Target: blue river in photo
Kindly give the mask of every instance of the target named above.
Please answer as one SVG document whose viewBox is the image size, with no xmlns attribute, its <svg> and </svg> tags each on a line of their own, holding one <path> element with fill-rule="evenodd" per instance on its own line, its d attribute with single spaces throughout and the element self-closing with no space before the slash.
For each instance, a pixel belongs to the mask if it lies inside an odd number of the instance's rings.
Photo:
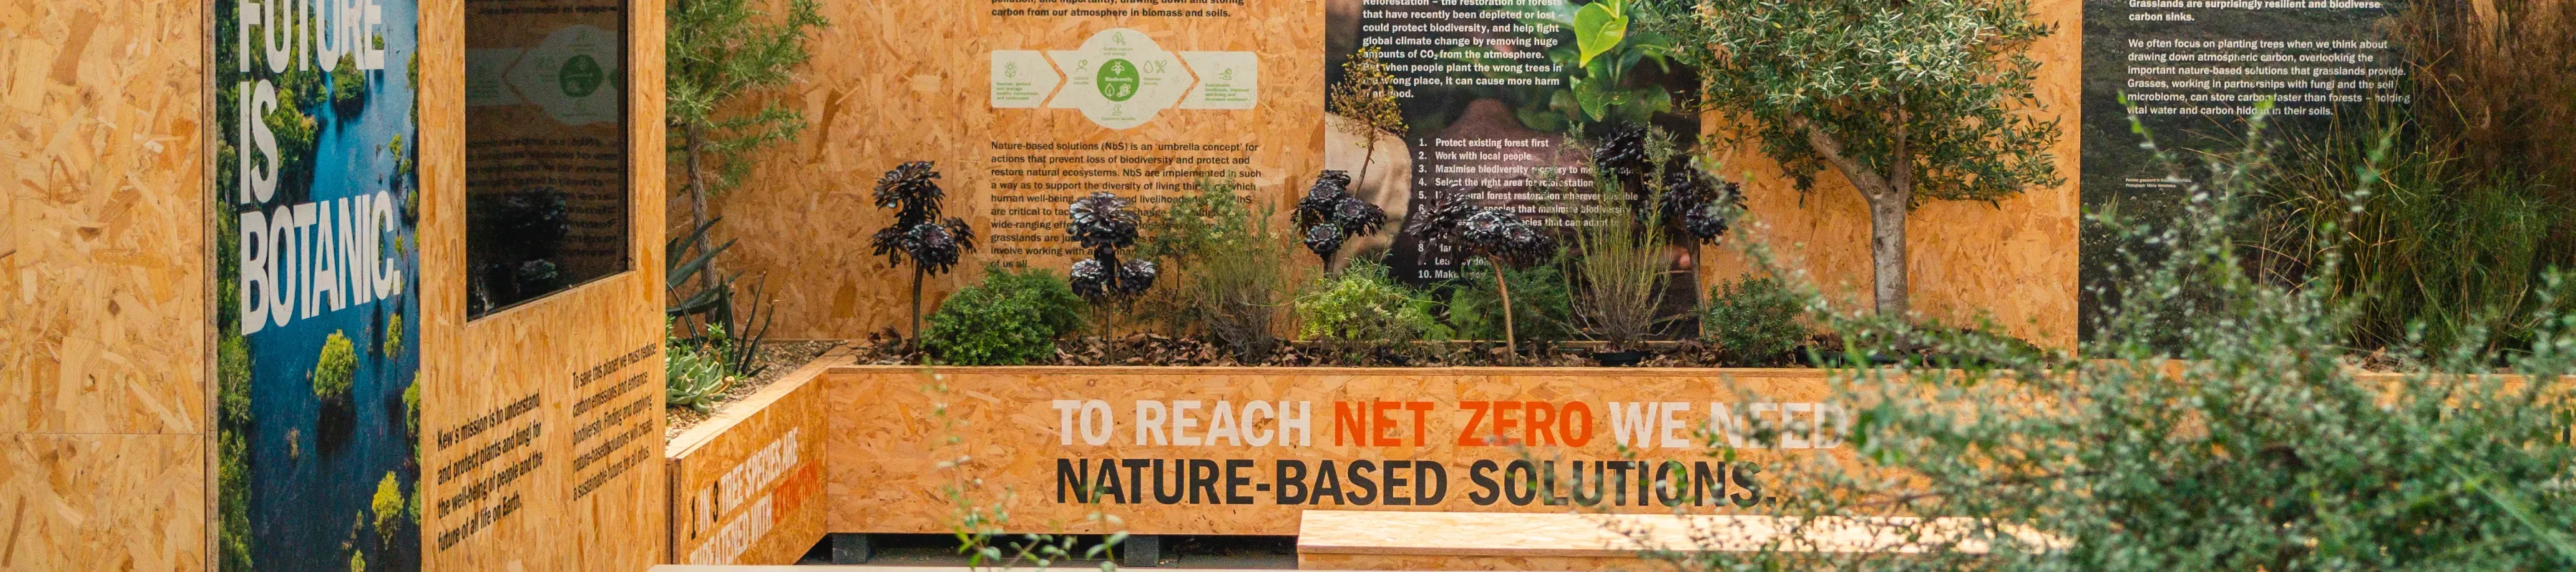
<svg viewBox="0 0 2576 572">
<path fill-rule="evenodd" d="M 422 470 L 415 463 L 416 441 L 407 427 L 402 397 L 418 374 L 418 258 L 414 232 L 395 208 L 394 233 L 411 247 L 399 257 L 403 280 L 393 297 L 266 329 L 246 337 L 252 361 L 252 425 L 248 437 L 253 560 L 260 571 L 349 571 L 351 551 L 364 552 L 368 571 L 418 571 L 421 558 L 421 528 L 406 523 L 388 543 L 372 525 L 371 502 L 380 481 L 392 473 L 407 501 L 415 494 Z M 397 201 L 417 180 L 396 181 L 398 158 L 388 144 L 400 136 L 408 153 L 417 148 L 412 115 L 415 92 L 406 74 L 416 49 L 416 7 L 398 0 L 384 3 L 385 69 L 365 72 L 369 93 L 360 113 L 345 118 L 328 103 L 304 111 L 317 120 L 318 133 L 311 198 L 317 202 L 390 190 Z M 327 416 L 308 379 L 327 337 L 336 330 L 353 342 L 359 361 L 347 412 Z M 383 331 L 399 315 L 401 346 L 386 356 Z"/>
</svg>

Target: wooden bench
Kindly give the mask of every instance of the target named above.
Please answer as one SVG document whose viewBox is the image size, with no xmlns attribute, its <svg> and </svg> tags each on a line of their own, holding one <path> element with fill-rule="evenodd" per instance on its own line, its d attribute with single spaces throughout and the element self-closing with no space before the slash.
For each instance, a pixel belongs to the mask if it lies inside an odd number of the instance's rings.
<svg viewBox="0 0 2576 572">
<path fill-rule="evenodd" d="M 1965 533 L 1972 521 L 1961 519 L 1936 519 L 1922 544 L 1910 543 L 1891 531 L 1899 527 L 1921 524 L 1918 519 L 1905 518 L 1820 520 L 1802 528 L 1786 517 L 1735 515 L 1610 515 L 1553 513 L 1474 513 L 1338 511 L 1304 511 L 1297 546 L 1301 569 L 1366 570 L 1590 570 L 1641 569 L 1663 564 L 1644 560 L 1645 550 L 1751 552 L 1772 545 L 1803 552 L 1922 552 L 1925 544 L 1944 544 L 1945 533 Z M 2018 537 L 2046 546 L 2063 546 L 2064 542 L 2033 533 L 2016 533 Z M 1964 541 L 1948 549 L 1980 554 L 1987 548 L 1982 542 Z"/>
</svg>

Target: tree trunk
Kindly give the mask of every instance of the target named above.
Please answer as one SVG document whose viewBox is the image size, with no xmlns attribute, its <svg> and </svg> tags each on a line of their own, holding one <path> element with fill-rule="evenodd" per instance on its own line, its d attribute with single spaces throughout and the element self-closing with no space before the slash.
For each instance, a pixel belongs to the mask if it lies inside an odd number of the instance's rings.
<svg viewBox="0 0 2576 572">
<path fill-rule="evenodd" d="M 920 345 L 921 331 L 921 314 L 923 285 L 925 272 L 920 266 L 919 260 L 915 260 L 916 271 L 913 277 L 912 288 L 911 333 L 912 344 L 916 346 Z"/>
<path fill-rule="evenodd" d="M 1517 361 L 1517 347 L 1511 298 L 1507 280 L 1499 262 L 1495 261 L 1488 261 L 1493 262 L 1492 266 L 1501 300 L 1506 329 L 1506 347 L 1513 361 Z"/>
<path fill-rule="evenodd" d="M 1883 317 L 1903 318 L 1910 310 L 1908 296 L 1907 204 L 1905 199 L 1891 193 L 1867 198 L 1872 226 L 1871 242 L 1874 286 L 1874 301 L 1876 313 Z"/>
<path fill-rule="evenodd" d="M 683 133 L 686 151 L 686 166 L 692 211 L 692 233 L 706 226 L 709 215 L 708 198 L 709 191 L 701 159 L 704 152 L 704 138 L 701 128 L 691 125 Z M 715 276 L 719 274 L 716 261 L 711 258 L 699 271 L 698 280 L 701 289 L 713 289 L 717 287 Z M 712 242 L 711 237 L 704 237 L 695 246 L 702 249 L 708 248 Z"/>
<path fill-rule="evenodd" d="M 1894 149 L 1893 179 L 1882 175 L 1849 155 L 1843 140 L 1811 121 L 1798 119 L 1795 124 L 1805 135 L 1810 148 L 1820 155 L 1850 182 L 1869 208 L 1872 226 L 1873 300 L 1876 313 L 1881 316 L 1906 320 L 1910 307 L 1908 293 L 1906 221 L 1909 209 L 1912 172 L 1900 98 Z"/>
</svg>

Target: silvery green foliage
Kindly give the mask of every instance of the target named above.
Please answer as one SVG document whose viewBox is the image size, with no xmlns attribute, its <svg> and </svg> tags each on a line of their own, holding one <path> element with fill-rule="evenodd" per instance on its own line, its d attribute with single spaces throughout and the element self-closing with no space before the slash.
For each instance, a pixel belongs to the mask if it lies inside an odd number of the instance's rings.
<svg viewBox="0 0 2576 572">
<path fill-rule="evenodd" d="M 2229 235 L 2243 221 L 2237 202 L 2271 171 L 2261 143 L 2176 179 L 2189 186 L 2184 217 L 2155 228 L 2105 215 L 2100 222 L 2155 250 L 2110 253 L 2129 277 L 2079 359 L 2031 352 L 2000 336 L 1918 328 L 1899 321 L 1827 314 L 1855 357 L 1893 347 L 1926 347 L 1956 369 L 1848 367 L 1837 372 L 1832 402 L 1851 408 L 1851 423 L 1840 439 L 1860 466 L 1800 455 L 1761 471 L 1782 515 L 1954 516 L 1980 519 L 1968 540 L 1993 543 L 1993 555 L 1799 554 L 1776 545 L 1763 552 L 1675 557 L 1706 568 L 2104 570 L 2535 570 L 2576 568 L 2576 447 L 2570 447 L 2571 384 L 2562 380 L 2576 365 L 2576 317 L 2553 311 L 2534 344 L 2506 355 L 2480 355 L 2470 343 L 2449 354 L 2422 356 L 2423 370 L 2382 376 L 2358 376 L 2340 345 L 2352 311 L 2324 290 L 2250 280 Z M 1920 522 L 1879 527 L 1937 552 L 1960 548 Z M 2351 196 L 2367 196 L 2379 176 L 2367 163 Z M 2062 541 L 2035 542 L 2002 534 L 2013 526 Z M 1775 428 L 1743 437 L 1755 441 L 1777 437 Z"/>
</svg>

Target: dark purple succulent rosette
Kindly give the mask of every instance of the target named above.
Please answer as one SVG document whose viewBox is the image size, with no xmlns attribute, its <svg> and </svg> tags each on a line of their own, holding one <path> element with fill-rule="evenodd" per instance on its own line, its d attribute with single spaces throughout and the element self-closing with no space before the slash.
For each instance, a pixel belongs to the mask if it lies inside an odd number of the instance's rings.
<svg viewBox="0 0 2576 572">
<path fill-rule="evenodd" d="M 1641 227 L 1649 222 L 1646 215 L 1650 212 L 1657 214 L 1668 235 L 1679 237 L 1688 237 L 1689 241 L 1714 244 L 1731 228 L 1731 215 L 1744 207 L 1739 185 L 1719 179 L 1695 168 L 1685 167 L 1666 173 L 1651 209 L 1631 209 Z"/>
<path fill-rule="evenodd" d="M 1602 174 L 1611 178 L 1633 194 L 1641 192 L 1644 181 L 1654 169 L 1647 152 L 1648 131 L 1642 127 L 1629 126 L 1614 128 L 1607 133 L 1594 150 L 1593 158 L 1596 167 Z"/>
<path fill-rule="evenodd" d="M 1374 234 L 1382 228 L 1387 219 L 1385 210 L 1349 193 L 1352 177 L 1345 171 L 1327 170 L 1321 172 L 1307 195 L 1299 200 L 1293 218 L 1301 233 L 1302 241 L 1309 250 L 1321 258 L 1329 261 L 1350 238 Z"/>
<path fill-rule="evenodd" d="M 963 253 L 974 249 L 975 234 L 965 222 L 957 218 L 939 219 L 944 192 L 935 181 L 941 176 L 929 161 L 906 162 L 880 176 L 873 193 L 874 205 L 897 211 L 894 223 L 874 233 L 871 242 L 874 255 L 886 257 L 890 265 L 902 265 L 908 257 L 927 274 L 945 273 L 958 263 Z"/>
<path fill-rule="evenodd" d="M 1130 203 L 1108 192 L 1097 192 L 1073 202 L 1068 209 L 1068 233 L 1082 246 L 1092 250 L 1125 248 L 1132 245 L 1138 235 L 1138 217 L 1128 209 Z"/>
<path fill-rule="evenodd" d="M 1514 267 L 1526 267 L 1548 260 L 1557 250 L 1556 240 L 1507 209 L 1480 207 L 1462 194 L 1452 194 L 1424 215 L 1405 232 L 1419 240 L 1445 242 L 1466 251 L 1469 255 L 1486 258 L 1498 264 Z"/>
<path fill-rule="evenodd" d="M 1075 261 L 1068 273 L 1068 281 L 1076 294 L 1090 302 L 1099 303 L 1141 295 L 1151 287 L 1158 275 L 1158 269 L 1152 261 L 1132 260 L 1121 264 L 1117 250 L 1133 245 L 1138 236 L 1138 217 L 1129 209 L 1130 203 L 1110 193 L 1098 192 L 1074 201 L 1068 208 L 1068 233 L 1082 246 L 1091 250 L 1091 257 Z"/>
</svg>

